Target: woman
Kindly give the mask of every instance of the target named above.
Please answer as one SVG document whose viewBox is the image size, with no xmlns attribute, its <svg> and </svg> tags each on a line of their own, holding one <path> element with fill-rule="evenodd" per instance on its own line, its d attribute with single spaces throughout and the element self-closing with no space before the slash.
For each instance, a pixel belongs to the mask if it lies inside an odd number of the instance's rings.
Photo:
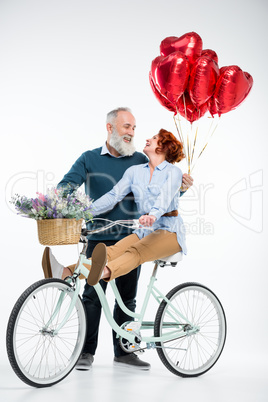
<svg viewBox="0 0 268 402">
<path fill-rule="evenodd" d="M 182 182 L 182 171 L 173 164 L 184 158 L 182 145 L 173 134 L 161 128 L 158 134 L 147 140 L 143 151 L 149 159 L 149 163 L 133 166 L 127 169 L 122 178 L 111 190 L 93 203 L 94 217 L 110 210 L 128 194 L 132 191 L 140 215 L 139 222 L 143 227 L 136 230 L 130 235 L 119 241 L 115 245 L 107 247 L 101 242 L 94 248 L 91 259 L 91 264 L 84 264 L 90 271 L 87 281 L 90 285 L 94 285 L 101 279 L 108 281 L 125 274 L 134 269 L 142 263 L 166 257 L 180 251 L 186 252 L 185 238 L 182 219 L 178 214 L 179 192 Z M 51 260 L 52 276 L 64 278 L 74 271 L 75 265 L 65 268 L 56 261 L 55 257 L 51 254 Z"/>
<path fill-rule="evenodd" d="M 121 180 L 107 193 L 93 203 L 94 216 L 106 212 L 112 208 L 129 193 L 133 192 L 138 209 L 141 214 L 139 220 L 140 224 L 151 229 L 142 228 L 134 231 L 134 233 L 119 241 L 114 246 L 106 247 L 103 243 L 99 243 L 93 251 L 92 260 L 88 281 L 89 285 L 94 285 L 101 279 L 109 281 L 129 272 L 144 262 L 166 257 L 180 251 L 186 252 L 185 238 L 183 230 L 183 222 L 178 213 L 179 188 L 182 182 L 182 171 L 173 164 L 180 161 L 184 156 L 181 144 L 171 132 L 161 129 L 158 134 L 147 140 L 143 152 L 149 157 L 149 163 L 133 166 L 127 169 Z"/>
</svg>

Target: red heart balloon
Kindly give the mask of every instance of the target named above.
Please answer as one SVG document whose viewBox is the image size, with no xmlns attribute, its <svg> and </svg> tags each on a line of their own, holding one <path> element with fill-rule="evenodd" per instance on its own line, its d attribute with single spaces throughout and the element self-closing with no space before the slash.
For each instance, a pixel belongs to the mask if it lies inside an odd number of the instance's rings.
<svg viewBox="0 0 268 402">
<path fill-rule="evenodd" d="M 177 108 L 180 115 L 187 119 L 188 121 L 192 123 L 200 118 L 205 114 L 208 109 L 207 104 L 204 104 L 199 107 L 201 108 L 196 108 L 192 102 L 188 93 L 186 91 L 178 101 L 177 104 Z"/>
<path fill-rule="evenodd" d="M 233 110 L 243 102 L 249 93 L 251 89 L 253 84 L 253 80 L 252 76 L 248 73 L 242 71 L 240 67 L 234 65 L 234 66 L 221 67 L 220 72 L 220 76 L 216 85 L 214 96 L 218 114 L 220 115 L 229 111 Z"/>
<path fill-rule="evenodd" d="M 201 56 L 206 56 L 212 59 L 213 60 L 217 63 L 218 63 L 218 58 L 217 54 L 214 50 L 208 49 L 204 49 L 201 54 Z"/>
<path fill-rule="evenodd" d="M 168 99 L 163 96 L 156 86 L 152 78 L 152 75 L 150 71 L 149 75 L 149 79 L 151 87 L 156 97 L 160 103 L 160 104 L 166 108 L 170 111 L 174 112 L 176 115 L 176 108 Z"/>
<path fill-rule="evenodd" d="M 174 36 L 168 37 L 163 40 L 160 45 L 160 51 L 161 55 L 166 56 L 176 51 L 180 51 L 186 55 L 191 65 L 199 57 L 201 56 L 202 46 L 202 39 L 198 34 L 194 32 L 190 32 L 185 34 L 178 38 Z"/>
<path fill-rule="evenodd" d="M 160 61 L 161 61 L 166 57 L 162 56 L 159 56 L 157 57 L 152 61 L 151 66 L 151 73 L 152 77 L 153 77 L 157 76 L 154 74 L 156 74 L 156 70 Z"/>
<path fill-rule="evenodd" d="M 187 87 L 190 69 L 188 60 L 184 54 L 180 52 L 175 52 L 166 57 L 160 56 L 153 60 L 151 70 L 152 78 L 156 86 L 161 93 L 163 95 L 171 102 L 175 104 L 186 88 Z"/>
<path fill-rule="evenodd" d="M 217 107 L 214 96 L 212 96 L 208 101 L 208 109 L 212 117 L 214 117 L 214 115 L 218 113 L 217 108 Z"/>
<path fill-rule="evenodd" d="M 189 82 L 188 86 L 188 90 L 192 103 L 198 108 L 203 104 L 207 102 L 209 98 L 213 95 L 217 81 L 219 77 L 219 68 L 216 62 L 210 58 L 206 56 L 200 56 L 196 61 L 193 66 L 191 70 Z"/>
</svg>

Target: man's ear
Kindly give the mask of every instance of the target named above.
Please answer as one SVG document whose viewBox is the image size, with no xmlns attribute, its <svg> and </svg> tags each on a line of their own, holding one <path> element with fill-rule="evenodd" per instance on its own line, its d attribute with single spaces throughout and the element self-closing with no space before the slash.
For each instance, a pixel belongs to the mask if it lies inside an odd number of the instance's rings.
<svg viewBox="0 0 268 402">
<path fill-rule="evenodd" d="M 107 123 L 106 125 L 107 131 L 109 134 L 112 134 L 113 130 L 113 127 L 111 123 Z"/>
</svg>

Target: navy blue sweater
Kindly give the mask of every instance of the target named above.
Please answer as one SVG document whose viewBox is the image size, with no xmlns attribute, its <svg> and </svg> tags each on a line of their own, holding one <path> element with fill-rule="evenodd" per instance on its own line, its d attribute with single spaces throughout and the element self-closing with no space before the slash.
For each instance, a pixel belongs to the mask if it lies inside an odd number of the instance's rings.
<svg viewBox="0 0 268 402">
<path fill-rule="evenodd" d="M 96 200 L 104 194 L 112 189 L 115 184 L 121 179 L 126 169 L 131 166 L 146 163 L 148 160 L 144 154 L 136 152 L 131 156 L 117 158 L 107 154 L 101 155 L 102 147 L 84 152 L 76 161 L 57 186 L 63 186 L 69 183 L 73 185 L 80 185 L 85 184 L 85 192 L 91 199 Z M 132 193 L 130 193 L 110 211 L 97 217 L 107 218 L 111 220 L 126 219 L 135 219 L 139 217 L 137 213 L 136 205 Z M 99 234 L 90 235 L 90 239 L 95 240 L 119 240 L 132 232 L 128 229 L 119 226 L 115 226 L 108 231 L 102 232 Z M 88 224 L 88 228 L 99 227 L 106 223 L 97 221 L 92 224 Z"/>
</svg>

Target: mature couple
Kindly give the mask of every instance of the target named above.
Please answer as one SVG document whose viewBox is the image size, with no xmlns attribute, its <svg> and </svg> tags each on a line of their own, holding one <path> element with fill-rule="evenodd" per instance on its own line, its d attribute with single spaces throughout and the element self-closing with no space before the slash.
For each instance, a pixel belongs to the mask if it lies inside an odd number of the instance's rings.
<svg viewBox="0 0 268 402">
<path fill-rule="evenodd" d="M 63 186 L 70 183 L 76 186 L 85 183 L 85 191 L 93 199 L 94 215 L 112 220 L 139 218 L 140 223 L 145 228 L 136 230 L 131 234 L 127 228 L 119 230 L 115 229 L 90 236 L 87 257 L 92 257 L 90 272 L 83 293 L 83 300 L 86 310 L 88 322 L 88 332 L 83 352 L 76 366 L 77 369 L 89 369 L 93 362 L 98 340 L 98 332 L 101 313 L 101 306 L 93 285 L 99 281 L 104 290 L 110 280 L 115 279 L 123 301 L 131 311 L 135 310 L 136 302 L 137 284 L 142 263 L 170 255 L 182 250 L 185 254 L 186 250 L 182 221 L 178 211 L 178 197 L 193 184 L 192 178 L 186 174 L 182 175 L 181 170 L 173 164 L 184 157 L 181 143 L 170 133 L 163 129 L 147 141 L 143 150 L 144 154 L 135 151 L 133 141 L 136 125 L 136 120 L 128 108 L 119 108 L 107 114 L 107 141 L 102 147 L 83 153 L 58 185 Z M 65 278 L 73 271 L 74 266 L 64 267 L 58 262 L 47 247 L 44 252 L 42 263 L 45 277 L 54 277 Z M 125 353 L 121 348 L 113 331 L 114 351 L 114 364 L 148 370 L 151 365 L 139 359 L 137 355 Z M 132 319 L 121 310 L 115 302 L 114 317 L 119 326 Z M 92 222 L 90 228 L 97 223 Z"/>
</svg>

